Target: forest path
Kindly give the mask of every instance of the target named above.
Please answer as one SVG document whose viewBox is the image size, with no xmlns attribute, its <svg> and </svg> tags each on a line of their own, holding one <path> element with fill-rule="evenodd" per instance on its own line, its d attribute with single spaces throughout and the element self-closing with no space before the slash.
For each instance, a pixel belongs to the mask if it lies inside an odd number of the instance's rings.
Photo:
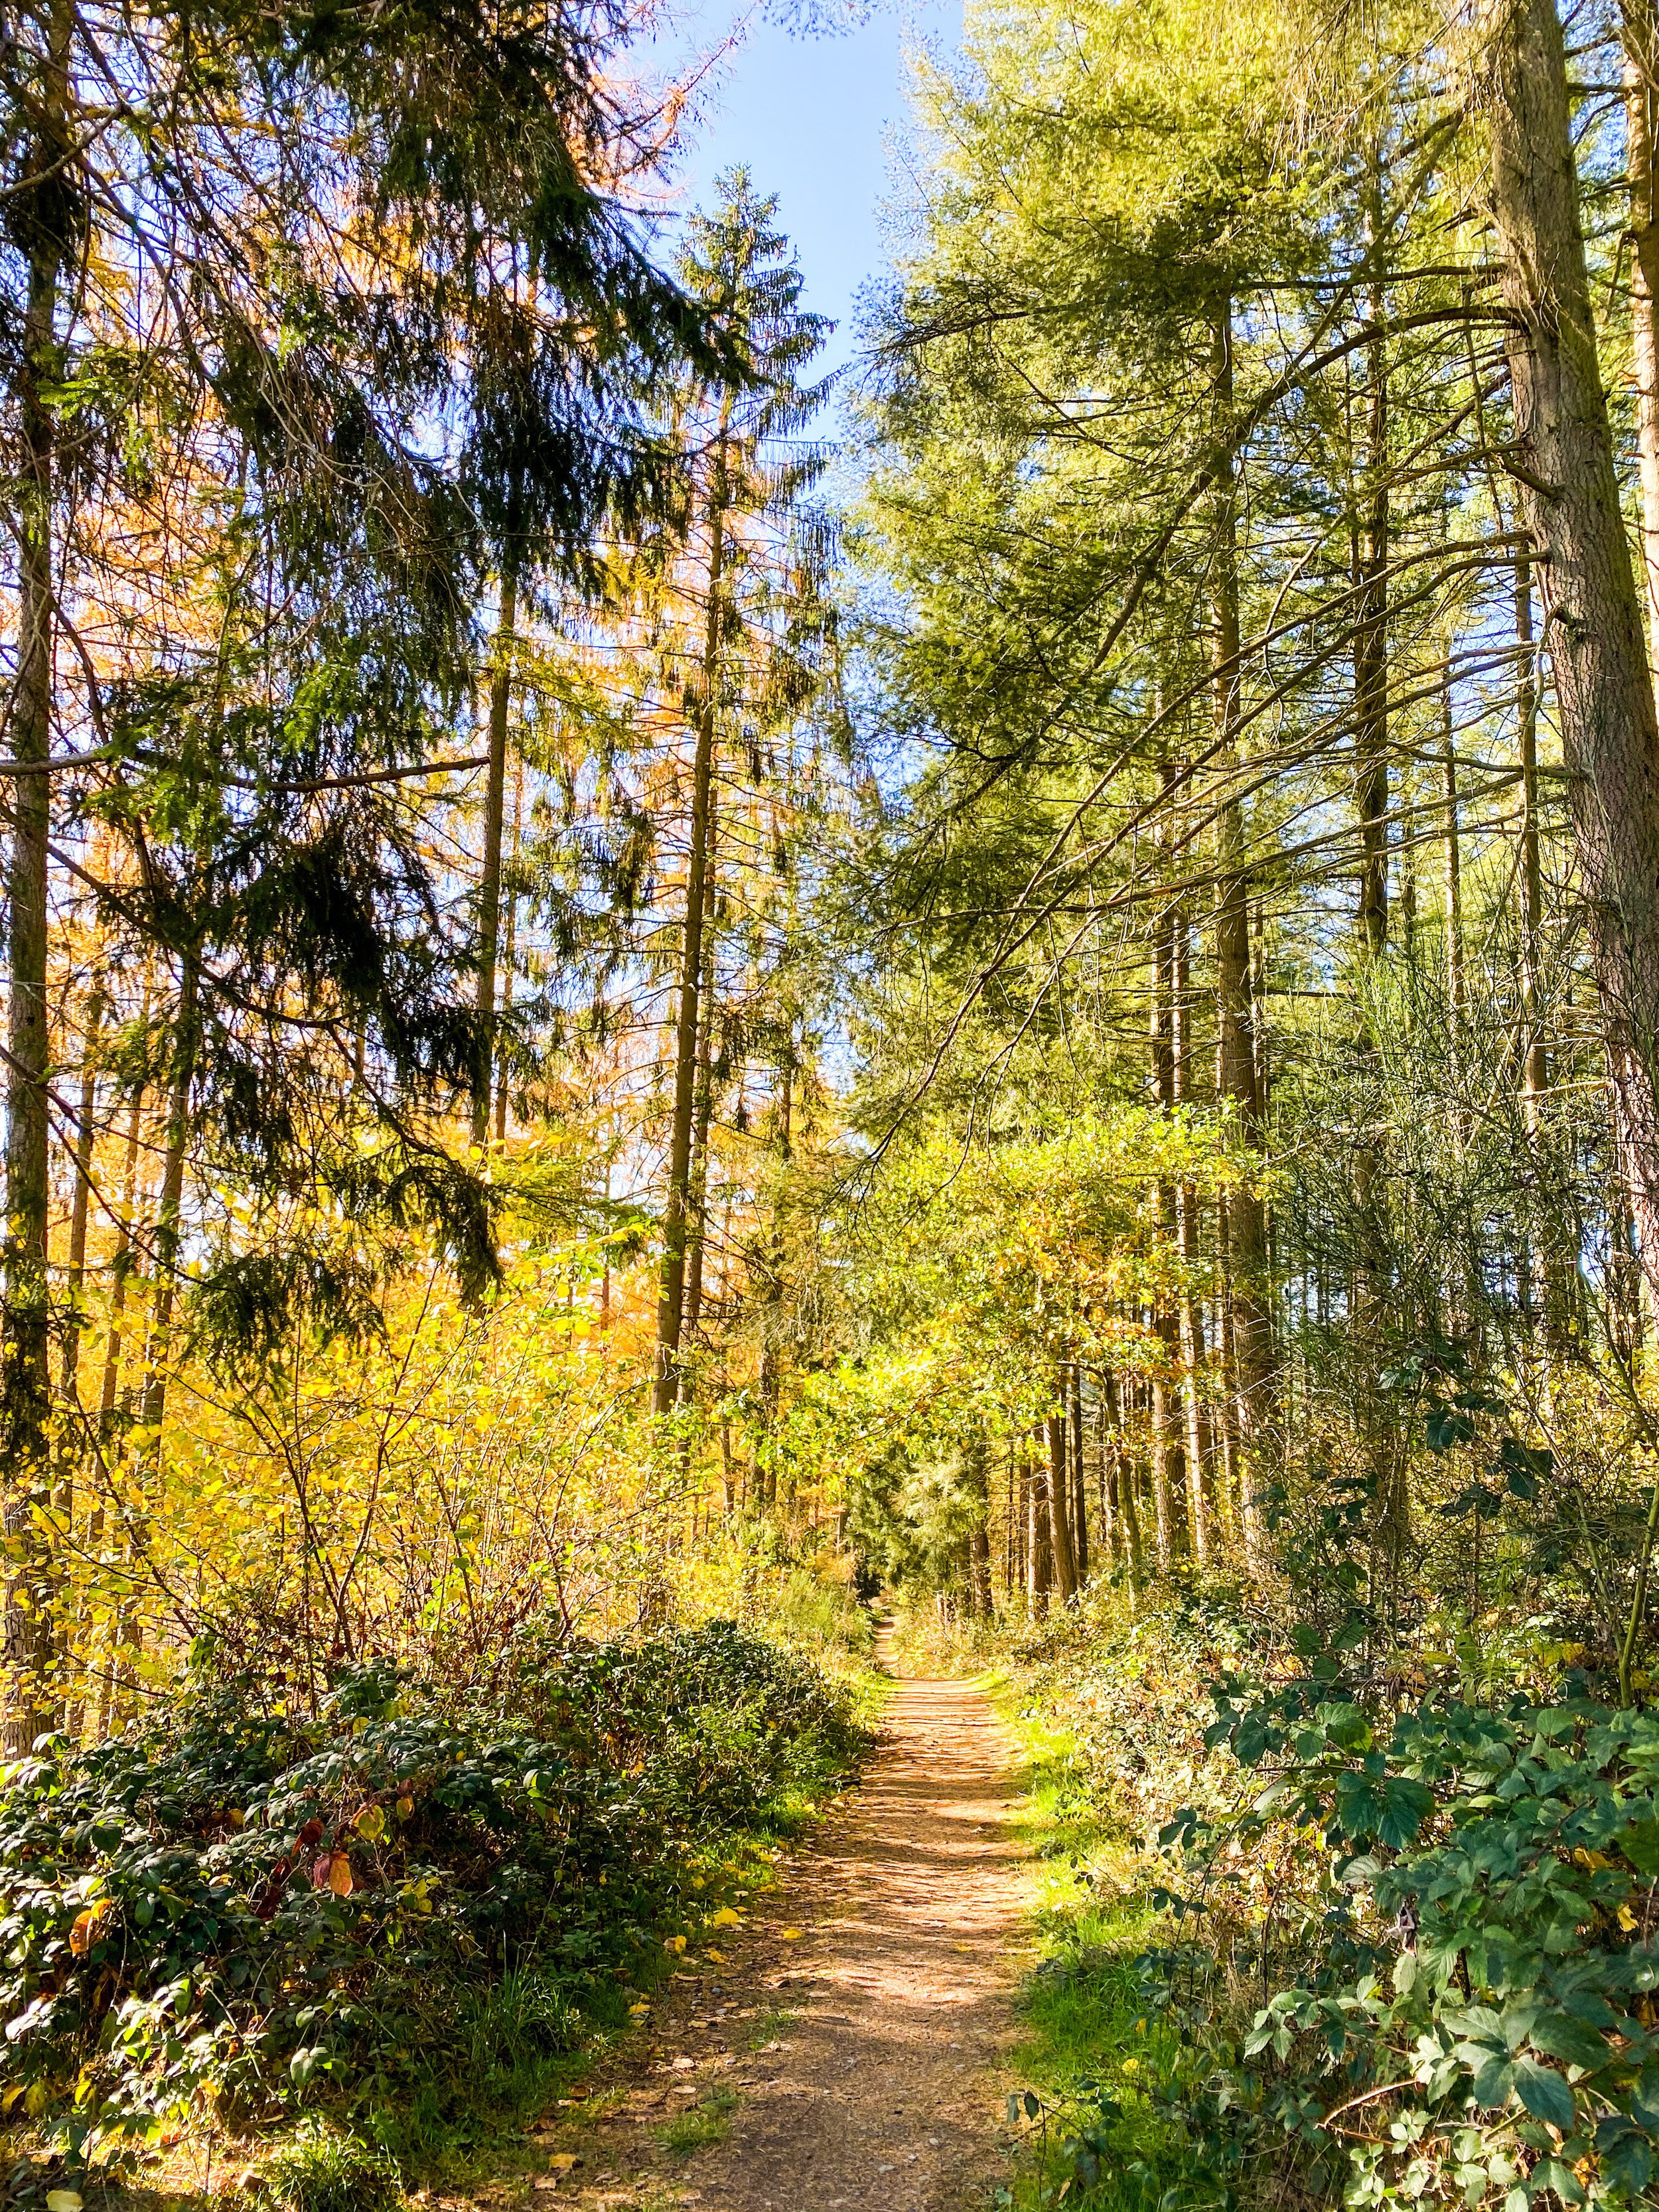
<svg viewBox="0 0 1659 2212">
<path fill-rule="evenodd" d="M 721 1962 L 670 1984 L 653 2023 L 654 2063 L 585 2138 L 583 2166 L 538 2200 L 542 2207 L 574 2203 L 591 2212 L 696 2203 L 713 2212 L 975 2212 L 1006 2171 L 999 2145 L 1000 2063 L 1016 2033 L 1011 1998 L 1028 1946 L 1024 1856 L 1014 1833 L 1010 1750 L 983 1696 L 959 1680 L 900 1680 L 885 1713 L 882 1741 L 860 1785 L 812 1830 Z M 677 2158 L 663 2139 L 677 2114 L 716 2112 L 729 2104 L 729 2124 L 722 2138 Z"/>
</svg>

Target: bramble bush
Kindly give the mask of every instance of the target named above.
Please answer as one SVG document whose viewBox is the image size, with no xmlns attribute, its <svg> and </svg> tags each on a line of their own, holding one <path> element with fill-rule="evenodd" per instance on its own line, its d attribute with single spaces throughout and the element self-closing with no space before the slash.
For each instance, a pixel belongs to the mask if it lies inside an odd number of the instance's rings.
<svg viewBox="0 0 1659 2212">
<path fill-rule="evenodd" d="M 855 1765 L 865 1743 L 848 1698 L 802 1660 L 721 1621 L 631 1641 L 554 1647 L 527 1637 L 507 1656 L 492 1692 L 457 1711 L 439 1692 L 374 1667 L 341 1668 L 313 1714 L 281 1711 L 248 1683 L 198 1680 L 160 1705 L 143 1734 L 82 1752 L 49 1739 L 5 1771 L 0 1811 L 4 2111 L 41 2119 L 70 2156 L 107 2156 L 201 2094 L 255 2119 L 329 2094 L 345 2109 L 408 2109 L 449 2057 L 463 2071 L 477 2064 L 480 2012 L 511 2011 L 507 2027 L 552 2048 L 580 2036 L 586 2010 L 617 2007 L 616 1982 L 672 1922 L 692 1929 L 715 1903 L 695 1863 Z"/>
<path fill-rule="evenodd" d="M 1235 2054 L 1220 2051 L 1210 2086 L 1211 2113 L 1237 2130 L 1250 2120 L 1299 2144 L 1314 2166 L 1346 2164 L 1346 2199 L 1357 2206 L 1455 2194 L 1471 2207 L 1489 2198 L 1518 2212 L 1547 2191 L 1566 2204 L 1634 2200 L 1649 2187 L 1659 2151 L 1659 1941 L 1654 1892 L 1659 1862 L 1659 1717 L 1580 1698 L 1483 1710 L 1454 1699 L 1416 1705 L 1376 1728 L 1360 1705 L 1298 1682 L 1242 1703 L 1224 1686 L 1210 1738 L 1267 1780 L 1235 1818 L 1219 1822 L 1182 1814 L 1164 1832 L 1203 1881 L 1217 1879 L 1273 1823 L 1319 1832 L 1327 1877 L 1297 1973 L 1261 2004 Z"/>
</svg>

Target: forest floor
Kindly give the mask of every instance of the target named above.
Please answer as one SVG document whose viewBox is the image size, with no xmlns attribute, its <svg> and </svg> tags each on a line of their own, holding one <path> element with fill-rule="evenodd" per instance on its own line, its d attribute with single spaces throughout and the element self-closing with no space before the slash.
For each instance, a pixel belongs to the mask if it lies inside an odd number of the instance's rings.
<svg viewBox="0 0 1659 2212">
<path fill-rule="evenodd" d="M 724 2212 L 974 2212 L 1006 2176 L 1006 2055 L 1018 2035 L 1012 1999 L 1030 1954 L 1029 1877 L 1017 1831 L 1011 1748 L 982 1695 L 962 1681 L 900 1680 L 886 1710 L 882 1741 L 861 1782 L 778 1865 L 778 1882 L 712 1960 L 676 1973 L 654 2005 L 649 2039 L 531 2133 L 522 2170 L 462 2196 L 433 2191 L 433 2212 L 475 2205 L 625 2212 L 693 2204 Z"/>
</svg>

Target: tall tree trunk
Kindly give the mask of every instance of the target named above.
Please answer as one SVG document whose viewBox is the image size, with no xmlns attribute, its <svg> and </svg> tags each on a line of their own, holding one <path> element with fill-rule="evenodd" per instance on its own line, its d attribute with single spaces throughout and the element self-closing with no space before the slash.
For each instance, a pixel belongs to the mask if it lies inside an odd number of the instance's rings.
<svg viewBox="0 0 1659 2212">
<path fill-rule="evenodd" d="M 714 1097 L 712 1036 L 714 932 L 706 930 L 693 1136 L 691 1190 L 688 1236 L 689 1258 L 683 1333 L 686 1346 L 694 1347 L 701 1320 L 707 1244 L 709 1178 L 709 1146 Z M 717 847 L 716 801 L 711 794 L 709 840 L 711 851 Z M 681 1400 L 689 1395 L 690 1375 L 682 1370 Z"/>
<path fill-rule="evenodd" d="M 90 993 L 83 1045 L 82 1083 L 74 1151 L 75 1178 L 65 1285 L 66 1303 L 61 1385 L 66 1401 L 74 1401 L 84 1322 L 83 1305 L 87 1244 L 95 1139 L 99 1055 L 107 997 L 101 979 Z"/>
<path fill-rule="evenodd" d="M 1225 1229 L 1231 1264 L 1230 1284 L 1237 1431 L 1245 1459 L 1242 1481 L 1253 1491 L 1276 1417 L 1273 1339 L 1265 1205 L 1260 1194 L 1266 1135 L 1258 1061 L 1250 939 L 1250 891 L 1242 808 L 1237 798 L 1228 798 L 1218 816 L 1219 866 L 1216 908 L 1218 1094 L 1231 1105 L 1247 1155 L 1247 1177 L 1225 1197 Z M 1237 548 L 1237 490 L 1229 429 L 1234 401 L 1231 301 L 1224 301 L 1214 323 L 1212 361 L 1214 401 L 1220 426 L 1217 442 L 1229 458 L 1218 483 L 1212 616 L 1215 680 L 1213 710 L 1224 773 L 1236 759 L 1240 702 L 1239 661 L 1241 645 Z M 1248 1563 L 1259 1565 L 1258 1519 L 1253 1510 L 1244 1516 Z"/>
<path fill-rule="evenodd" d="M 1202 1398 L 1207 1353 L 1202 1306 L 1194 1282 L 1200 1261 L 1198 1197 L 1195 1187 L 1183 1183 L 1176 1192 L 1176 1236 L 1182 1276 L 1177 1316 L 1182 1373 L 1188 1518 L 1193 1554 L 1200 1565 L 1207 1563 L 1210 1551 L 1210 1518 L 1206 1488 L 1210 1449 L 1209 1422 Z M 1175 913 L 1171 1013 L 1173 1094 L 1176 1104 L 1192 1103 L 1194 1068 L 1188 925 L 1184 906 Z"/>
<path fill-rule="evenodd" d="M 134 1092 L 128 1115 L 114 1248 L 111 1263 L 111 1297 L 99 1402 L 98 1434 L 100 1450 L 106 1453 L 113 1436 L 121 1363 L 123 1328 L 133 1224 L 138 1200 L 140 1141 L 145 1093 L 142 1084 Z M 151 978 L 146 974 L 139 1017 L 141 1029 L 148 1026 L 152 997 Z"/>
<path fill-rule="evenodd" d="M 1540 1001 L 1540 944 L 1543 916 L 1537 742 L 1538 703 L 1529 558 L 1524 550 L 1516 558 L 1515 578 L 1515 620 L 1517 649 L 1517 713 L 1522 805 L 1520 871 L 1523 899 L 1522 960 L 1522 1070 L 1523 1099 L 1528 1134 L 1535 1139 L 1539 1133 L 1541 1101 L 1548 1082 L 1547 1053 Z"/>
<path fill-rule="evenodd" d="M 969 1537 L 968 1595 L 969 1615 L 988 1621 L 994 1617 L 989 1547 L 989 1450 L 983 1437 L 975 1437 L 969 1448 L 965 1474 L 972 1517 Z"/>
<path fill-rule="evenodd" d="M 1072 1521 L 1075 1567 L 1079 1589 L 1087 1583 L 1090 1573 L 1090 1547 L 1085 1458 L 1085 1427 L 1080 1364 L 1073 1363 L 1070 1375 L 1070 1403 L 1073 1509 Z"/>
<path fill-rule="evenodd" d="M 659 1415 L 671 1411 L 678 1396 L 703 957 L 703 934 L 716 726 L 725 533 L 723 470 L 717 459 L 709 502 L 709 543 L 704 644 L 696 738 L 684 930 L 675 1046 L 675 1091 L 663 1236 L 654 1405 Z"/>
<path fill-rule="evenodd" d="M 1623 517 L 1589 293 L 1561 27 L 1553 0 L 1483 0 L 1495 224 L 1506 315 L 1504 337 L 1514 397 L 1516 463 L 1523 514 L 1540 572 L 1577 860 L 1612 1080 L 1615 1135 L 1649 1295 L 1659 1303 L 1659 1105 L 1654 1088 L 1654 1042 L 1659 1026 L 1659 739 L 1642 613 Z"/>
<path fill-rule="evenodd" d="M 1132 1595 L 1138 1596 L 1144 1577 L 1144 1553 L 1137 1494 L 1137 1480 L 1128 1439 L 1127 1408 L 1121 1383 L 1115 1377 L 1109 1377 L 1115 1410 L 1116 1496 L 1125 1534 Z"/>
<path fill-rule="evenodd" d="M 1449 1008 L 1451 1018 L 1453 1052 L 1466 1009 L 1467 993 L 1462 890 L 1460 799 L 1449 672 L 1442 695 L 1443 731 L 1442 755 L 1443 892 Z"/>
<path fill-rule="evenodd" d="M 781 1398 L 781 1358 L 779 1324 L 784 1297 L 785 1244 L 781 1191 L 773 1208 L 769 1262 L 760 1302 L 763 1316 L 763 1340 L 759 1378 L 763 1416 L 769 1440 L 775 1434 Z M 793 1030 L 785 1042 L 787 1056 L 781 1070 L 778 1121 L 781 1164 L 787 1170 L 793 1155 L 793 1080 L 794 1071 Z M 768 1474 L 767 1504 L 776 1503 L 775 1461 Z"/>
<path fill-rule="evenodd" d="M 1033 1621 L 1047 1617 L 1053 1579 L 1053 1560 L 1046 1474 L 1034 1449 L 1028 1462 L 1027 1497 L 1028 1618 Z M 1042 1432 L 1038 1432 L 1039 1448 Z"/>
<path fill-rule="evenodd" d="M 183 956 L 155 1243 L 157 1279 L 141 1417 L 151 1437 L 149 1448 L 153 1464 L 159 1467 L 167 1382 L 169 1350 L 178 1279 L 182 1225 L 184 1176 L 191 1128 L 191 1101 L 199 1046 L 198 1012 L 198 967 L 193 951 Z"/>
<path fill-rule="evenodd" d="M 1624 79 L 1629 198 L 1627 234 L 1632 263 L 1632 330 L 1640 487 L 1642 557 L 1638 574 L 1650 673 L 1659 668 L 1659 196 L 1656 195 L 1655 146 L 1659 124 L 1659 44 L 1652 0 L 1623 0 Z"/>
<path fill-rule="evenodd" d="M 1379 270 L 1369 285 L 1365 393 L 1365 460 L 1356 541 L 1353 668 L 1355 723 L 1355 796 L 1360 841 L 1359 941 L 1362 956 L 1376 961 L 1386 950 L 1389 933 L 1389 618 L 1388 570 L 1390 539 L 1389 380 L 1385 331 L 1386 297 Z M 1372 251 L 1381 252 L 1381 178 L 1374 173 L 1368 192 L 1367 226 Z"/>
<path fill-rule="evenodd" d="M 1068 1512 L 1069 1474 L 1068 1428 L 1062 1378 L 1060 1407 L 1049 1416 L 1046 1424 L 1049 1454 L 1048 1478 L 1046 1486 L 1046 1501 L 1054 1586 L 1062 1604 L 1077 1594 L 1078 1577 Z"/>
<path fill-rule="evenodd" d="M 514 635 L 516 623 L 517 577 L 510 564 L 503 574 L 489 697 L 483 857 L 478 896 L 478 969 L 477 994 L 479 1036 L 472 1106 L 471 1139 L 482 1150 L 489 1135 L 498 1020 L 496 1001 L 506 770 L 513 675 Z"/>
<path fill-rule="evenodd" d="M 3 1319 L 0 1364 L 0 1463 L 4 1468 L 3 1530 L 8 1553 L 3 1656 L 8 1684 L 3 1746 L 9 1757 L 27 1750 L 50 1719 L 53 1624 L 62 1566 L 48 1529 L 50 1388 L 48 1081 L 48 884 L 54 644 L 55 420 L 47 394 L 61 380 L 57 329 L 69 198 L 64 176 L 73 159 L 69 127 L 70 9 L 59 4 L 50 19 L 38 99 L 9 226 L 27 252 L 26 290 L 13 395 L 21 434 L 15 517 L 17 568 L 16 664 L 9 720 L 9 751 L 25 769 L 9 785 L 12 824 L 6 883 L 9 955 Z"/>
<path fill-rule="evenodd" d="M 519 899 L 514 892 L 507 897 L 503 939 L 504 961 L 500 994 L 502 1015 L 509 1013 L 513 1004 Z M 522 840 L 524 768 L 522 757 L 516 763 L 510 864 L 516 870 Z M 493 1078 L 495 1091 L 495 1139 L 499 1146 L 506 1141 L 509 1086 L 495 1073 Z"/>
<path fill-rule="evenodd" d="M 1181 1446 L 1179 1442 L 1181 1352 L 1179 1322 L 1173 1315 L 1154 1309 L 1152 1326 L 1164 1355 L 1152 1387 L 1152 1472 L 1159 1565 L 1167 1568 L 1174 1552 L 1172 1493 L 1180 1477 Z M 1176 1104 L 1175 1005 L 1176 985 L 1176 906 L 1171 899 L 1158 912 L 1153 927 L 1153 979 L 1149 1015 L 1150 1088 L 1154 1103 L 1167 1115 Z M 1159 1231 L 1167 1246 L 1176 1246 L 1178 1235 L 1175 1186 L 1163 1180 L 1157 1188 Z M 1176 775 L 1166 762 L 1159 766 L 1165 807 L 1160 830 L 1160 865 L 1167 878 L 1174 831 L 1169 808 Z"/>
</svg>

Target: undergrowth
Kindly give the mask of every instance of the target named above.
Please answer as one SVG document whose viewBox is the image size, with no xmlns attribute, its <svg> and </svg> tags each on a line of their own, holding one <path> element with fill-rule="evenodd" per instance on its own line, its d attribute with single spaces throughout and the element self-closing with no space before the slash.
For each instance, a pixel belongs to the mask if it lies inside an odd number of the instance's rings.
<svg viewBox="0 0 1659 2212">
<path fill-rule="evenodd" d="M 1651 2201 L 1659 2179 L 1659 1718 L 1598 1698 L 1583 1680 L 1509 1679 L 1471 1698 L 1467 1670 L 1427 1683 L 1366 1668 L 1357 1629 L 1269 1653 L 1224 1592 L 1190 1590 L 1135 1617 L 1060 1620 L 1015 1643 L 994 1688 L 1029 1750 L 1030 1842 L 1041 1868 L 1041 1962 L 1026 1993 L 1027 2039 L 1009 2120 L 1026 2148 L 1007 2202 L 1138 2212 L 1228 2205 L 1534 2207 L 1623 2206 Z"/>
<path fill-rule="evenodd" d="M 690 1946 L 714 1941 L 769 1877 L 766 1840 L 792 1828 L 855 1766 L 868 1740 L 853 1693 L 795 1655 L 722 1622 L 609 1644 L 551 1646 L 526 1638 L 464 1711 L 437 1689 L 374 1668 L 340 1668 L 313 1711 L 248 1680 L 198 1678 L 159 1706 L 143 1734 L 82 1753 L 49 1741 L 5 1771 L 0 1832 L 6 2044 L 0 2059 L 0 2109 L 44 2152 L 33 2183 L 126 2170 L 183 2116 L 208 2112 L 232 2131 L 280 2127 L 301 2109 L 328 2125 L 284 2152 L 293 2203 L 355 2151 L 419 2161 L 460 2155 L 573 2080 L 591 2049 L 649 2015 L 651 1990 Z"/>
</svg>

